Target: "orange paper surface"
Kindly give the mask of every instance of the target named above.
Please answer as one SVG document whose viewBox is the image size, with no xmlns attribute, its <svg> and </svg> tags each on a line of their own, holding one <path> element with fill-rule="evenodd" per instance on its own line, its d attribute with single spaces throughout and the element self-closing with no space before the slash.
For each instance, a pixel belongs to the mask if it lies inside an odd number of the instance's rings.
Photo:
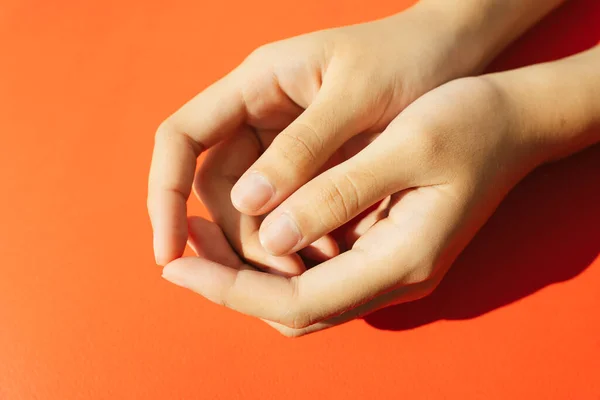
<svg viewBox="0 0 600 400">
<path fill-rule="evenodd" d="M 539 170 L 519 185 L 457 262 L 437 291 L 429 298 L 410 304 L 397 306 L 335 329 L 296 340 L 286 339 L 261 322 L 220 307 L 162 280 L 153 260 L 151 231 L 145 208 L 146 185 L 155 129 L 161 120 L 202 89 L 231 69 L 259 44 L 313 30 L 370 20 L 397 12 L 411 2 L 402 0 L 361 1 L 307 0 L 300 2 L 256 1 L 65 1 L 1 0 L 0 15 L 0 400 L 138 399 L 600 399 L 600 147 Z M 513 46 L 491 68 L 501 69 L 562 57 L 590 47 L 600 40 L 600 2 L 572 0 Z M 204 213 L 195 200 L 191 202 L 191 213 Z"/>
</svg>

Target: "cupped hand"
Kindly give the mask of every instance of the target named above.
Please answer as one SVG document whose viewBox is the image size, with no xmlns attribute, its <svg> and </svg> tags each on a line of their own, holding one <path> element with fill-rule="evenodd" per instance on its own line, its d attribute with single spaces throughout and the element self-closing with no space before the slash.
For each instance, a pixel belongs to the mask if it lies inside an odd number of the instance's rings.
<svg viewBox="0 0 600 400">
<path fill-rule="evenodd" d="M 165 121 L 157 131 L 149 182 L 148 207 L 153 227 L 155 256 L 158 264 L 164 265 L 182 255 L 188 234 L 186 204 L 195 177 L 200 194 L 210 192 L 214 194 L 202 196 L 215 221 L 223 230 L 237 253 L 247 260 L 268 270 L 288 275 L 301 273 L 306 268 L 293 249 L 308 246 L 308 256 L 327 258 L 339 253 L 336 244 L 323 229 L 311 228 L 293 248 L 282 248 L 268 240 L 261 246 L 257 232 L 264 214 L 270 211 L 326 168 L 336 153 L 346 153 L 349 142 L 369 140 L 369 135 L 382 131 L 399 112 L 424 93 L 454 78 L 470 73 L 482 61 L 468 51 L 469 36 L 459 29 L 449 13 L 445 14 L 428 5 L 438 2 L 423 2 L 398 15 L 375 22 L 317 32 L 264 46 L 253 53 L 236 69 L 198 95 Z M 210 156 L 195 175 L 196 159 L 201 152 L 213 148 Z M 236 154 L 226 167 L 222 162 L 224 154 Z M 335 217 L 339 223 L 350 215 L 341 214 Z M 241 178 L 230 170 L 247 171 Z M 311 248 L 308 244 L 319 239 Z M 323 220 L 329 227 L 333 222 Z"/>
<path fill-rule="evenodd" d="M 354 156 L 325 171 L 298 189 L 265 218 L 264 227 L 276 226 L 278 235 L 288 234 L 286 224 L 299 236 L 295 243 L 276 253 L 290 254 L 346 222 L 380 200 L 384 200 L 378 208 L 362 214 L 348 243 L 351 249 L 297 276 L 288 277 L 265 273 L 240 260 L 220 232 L 218 226 L 202 220 L 191 223 L 192 244 L 201 258 L 181 258 L 168 264 L 162 273 L 165 278 L 235 310 L 264 319 L 287 335 L 297 335 L 324 328 L 365 314 L 385 306 L 419 298 L 433 290 L 454 260 L 495 209 L 507 192 L 524 176 L 544 160 L 535 140 L 525 136 L 519 112 L 493 77 L 460 79 L 446 84 L 424 95 L 409 106 L 386 127 L 381 134 Z M 212 230 L 217 241 L 201 236 Z"/>
</svg>

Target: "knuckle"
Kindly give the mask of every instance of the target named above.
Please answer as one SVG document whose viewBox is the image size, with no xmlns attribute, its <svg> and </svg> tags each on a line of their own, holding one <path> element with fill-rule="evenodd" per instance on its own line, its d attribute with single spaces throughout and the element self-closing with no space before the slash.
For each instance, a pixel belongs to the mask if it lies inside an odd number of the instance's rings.
<svg viewBox="0 0 600 400">
<path fill-rule="evenodd" d="M 339 225 L 345 223 L 356 215 L 360 211 L 361 197 L 360 189 L 358 183 L 361 179 L 358 175 L 350 172 L 337 178 L 330 178 L 328 184 L 322 188 L 321 199 L 321 204 L 326 207 L 317 207 L 318 213 L 321 209 L 321 218 L 326 225 L 334 224 Z M 326 215 L 322 214 L 326 211 Z"/>
<path fill-rule="evenodd" d="M 403 284 L 418 285 L 426 288 L 432 285 L 436 282 L 437 263 L 432 259 L 426 258 L 418 263 L 416 267 L 404 271 L 403 278 Z"/>
<path fill-rule="evenodd" d="M 278 322 L 288 328 L 293 329 L 302 329 L 306 328 L 311 325 L 311 320 L 310 315 L 306 311 L 302 310 L 295 306 L 289 306 L 286 310 L 284 314 Z"/>
<path fill-rule="evenodd" d="M 307 125 L 303 125 L 298 131 L 294 132 L 285 131 L 277 136 L 272 145 L 277 152 L 291 165 L 295 167 L 303 167 L 315 165 L 319 159 L 319 155 L 323 150 L 323 142 L 315 131 Z"/>
<path fill-rule="evenodd" d="M 167 139 L 172 136 L 173 132 L 171 120 L 167 119 L 162 122 L 161 122 L 156 130 L 155 135 L 155 141 L 158 141 L 157 142 L 162 140 Z"/>
<path fill-rule="evenodd" d="M 198 170 L 194 179 L 193 185 L 195 193 L 202 198 L 206 194 L 210 192 L 210 184 L 213 180 L 211 172 L 209 169 L 200 167 Z"/>
<path fill-rule="evenodd" d="M 483 100 L 489 102 L 494 106 L 500 105 L 505 99 L 506 94 L 501 89 L 494 81 L 485 76 L 472 76 L 470 77 L 464 77 L 448 83 L 447 85 L 453 85 L 460 86 L 463 90 L 468 91 L 472 97 L 478 100 Z"/>
<path fill-rule="evenodd" d="M 417 151 L 425 161 L 426 163 L 430 164 L 436 162 L 443 151 L 444 142 L 438 128 L 432 127 L 419 130 L 415 138 L 415 143 Z"/>
<path fill-rule="evenodd" d="M 410 166 L 415 167 L 429 168 L 433 165 L 439 164 L 439 158 L 444 147 L 444 130 L 449 128 L 446 126 L 441 126 L 429 121 L 424 122 L 420 120 L 408 120 L 402 129 L 408 133 L 397 136 L 396 148 L 403 152 L 403 154 L 410 154 L 412 157 L 405 157 L 404 161 L 409 163 Z"/>
<path fill-rule="evenodd" d="M 350 29 L 335 29 L 330 31 L 331 36 L 331 40 L 333 43 L 334 56 L 342 60 L 348 65 L 352 65 L 360 63 L 365 64 L 365 60 L 361 60 L 360 54 L 364 53 L 365 49 L 369 50 L 368 46 L 360 46 L 365 44 L 363 40 L 364 36 L 358 32 L 356 27 L 350 27 Z"/>
<path fill-rule="evenodd" d="M 312 319 L 310 314 L 301 303 L 300 296 L 300 282 L 298 276 L 294 276 L 289 278 L 291 294 L 286 308 L 279 322 L 285 326 L 292 329 L 304 329 L 312 324 Z"/>
<path fill-rule="evenodd" d="M 274 53 L 273 48 L 273 44 L 269 43 L 270 44 L 265 44 L 258 47 L 251 52 L 246 58 L 245 62 L 249 63 L 262 62 L 266 59 L 271 58 Z"/>
<path fill-rule="evenodd" d="M 401 140 L 400 147 L 405 152 L 410 152 L 411 157 L 406 157 L 405 167 L 407 171 L 411 171 L 413 175 L 417 173 L 416 171 L 421 171 L 421 173 L 428 173 L 434 171 L 438 171 L 446 165 L 444 157 L 444 147 L 449 146 L 443 139 L 442 129 L 431 126 L 420 126 L 413 129 L 409 129 L 412 133 Z"/>
<path fill-rule="evenodd" d="M 237 310 L 236 304 L 237 304 L 235 296 L 240 279 L 243 274 L 243 271 L 239 271 L 235 276 L 232 283 L 229 287 L 224 289 L 220 294 L 218 304 L 230 309 Z"/>
<path fill-rule="evenodd" d="M 329 184 L 325 191 L 324 195 L 326 204 L 331 216 L 333 217 L 333 221 L 338 224 L 346 222 L 351 214 L 352 202 L 357 200 L 352 198 L 353 192 L 348 190 L 347 179 L 342 177 L 341 181 L 330 180 Z"/>
<path fill-rule="evenodd" d="M 207 148 L 204 143 L 199 142 L 195 140 L 186 132 L 180 129 L 173 120 L 173 115 L 162 122 L 157 129 L 155 133 L 155 143 L 166 143 L 172 141 L 174 141 L 181 145 L 186 146 L 197 156 Z"/>
<path fill-rule="evenodd" d="M 308 313 L 304 312 L 296 312 L 293 317 L 289 326 L 290 328 L 297 329 L 303 329 L 308 327 L 312 324 L 311 319 Z"/>
<path fill-rule="evenodd" d="M 325 149 L 325 145 L 324 141 L 322 137 L 317 130 L 310 123 L 298 121 L 294 124 L 295 128 L 301 133 L 297 137 L 305 146 L 307 151 L 308 149 L 316 160 L 316 156 Z"/>
<path fill-rule="evenodd" d="M 277 328 L 278 332 L 287 338 L 297 338 L 306 335 L 307 331 L 304 329 L 293 329 L 288 327 L 282 326 Z"/>
</svg>

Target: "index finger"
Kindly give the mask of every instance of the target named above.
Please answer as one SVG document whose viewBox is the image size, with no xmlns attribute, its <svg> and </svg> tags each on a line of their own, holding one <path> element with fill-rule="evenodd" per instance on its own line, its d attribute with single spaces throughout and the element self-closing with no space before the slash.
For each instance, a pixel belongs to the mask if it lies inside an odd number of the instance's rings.
<svg viewBox="0 0 600 400">
<path fill-rule="evenodd" d="M 187 237 L 187 210 L 186 203 L 191 191 L 196 165 L 196 161 L 201 152 L 234 133 L 245 121 L 246 111 L 236 71 L 234 71 L 212 85 L 191 100 L 159 126 L 155 138 L 155 142 L 149 176 L 147 206 L 153 229 L 154 252 L 157 264 L 164 265 L 182 255 L 185 248 Z"/>
</svg>

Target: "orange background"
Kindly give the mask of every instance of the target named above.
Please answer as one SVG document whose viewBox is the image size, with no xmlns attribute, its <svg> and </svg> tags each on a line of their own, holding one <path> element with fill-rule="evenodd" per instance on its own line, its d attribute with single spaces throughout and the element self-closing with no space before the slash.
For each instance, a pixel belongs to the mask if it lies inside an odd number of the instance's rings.
<svg viewBox="0 0 600 400">
<path fill-rule="evenodd" d="M 429 299 L 394 307 L 334 329 L 297 340 L 285 339 L 261 322 L 214 305 L 161 279 L 152 257 L 150 228 L 145 209 L 146 182 L 155 126 L 182 103 L 237 64 L 251 50 L 262 43 L 321 28 L 364 21 L 394 13 L 410 3 L 402 0 L 217 1 L 65 1 L 1 0 L 0 11 L 0 399 L 392 399 L 600 399 L 600 146 L 538 171 L 519 185 L 459 260 L 437 291 Z M 530 32 L 495 63 L 494 70 L 562 57 L 589 47 L 600 41 L 600 1 L 572 1 Z M 193 200 L 193 212 L 202 212 Z"/>
</svg>

